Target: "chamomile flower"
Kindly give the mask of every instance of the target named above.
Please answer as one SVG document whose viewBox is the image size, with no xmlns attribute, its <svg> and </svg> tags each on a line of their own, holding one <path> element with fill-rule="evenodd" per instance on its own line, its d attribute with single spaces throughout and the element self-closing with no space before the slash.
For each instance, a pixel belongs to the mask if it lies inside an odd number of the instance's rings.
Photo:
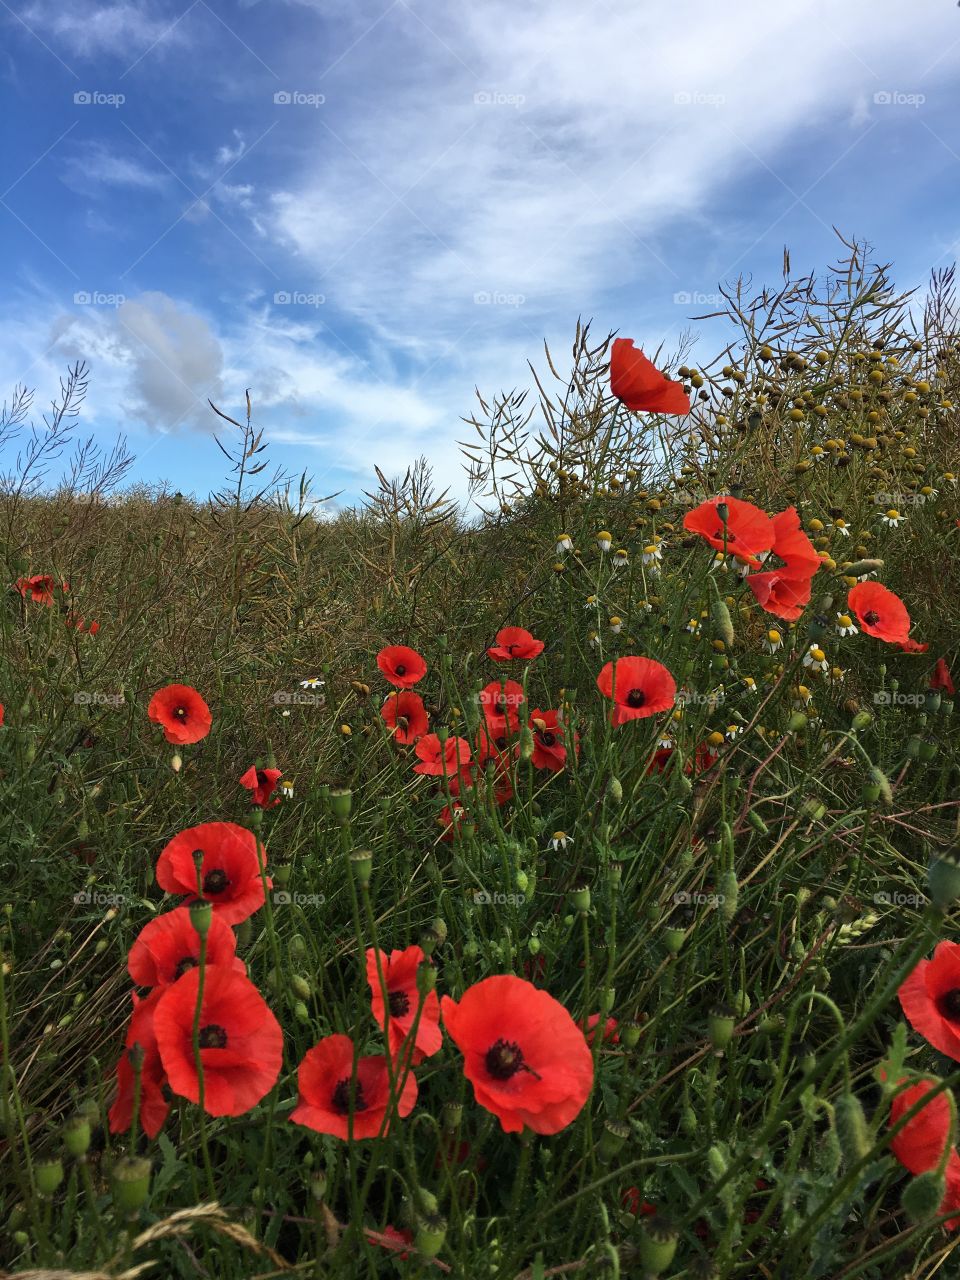
<svg viewBox="0 0 960 1280">
<path fill-rule="evenodd" d="M 829 683 L 835 686 L 842 684 L 846 673 L 841 667 L 833 666 L 826 674 L 826 678 Z"/>
<path fill-rule="evenodd" d="M 548 842 L 552 850 L 565 849 L 574 843 L 572 836 L 567 835 L 566 831 L 558 830 L 553 833 L 552 837 Z"/>
<path fill-rule="evenodd" d="M 701 631 L 701 624 L 699 619 L 690 619 L 686 625 L 685 631 L 693 635 L 699 635 Z"/>
<path fill-rule="evenodd" d="M 772 628 L 766 634 L 763 644 L 765 651 L 772 654 L 778 652 L 783 646 L 783 636 L 781 632 Z"/>
<path fill-rule="evenodd" d="M 613 634 L 618 634 L 622 631 L 623 625 L 622 619 L 618 616 L 614 615 L 609 618 L 609 626 Z"/>
<path fill-rule="evenodd" d="M 658 750 L 671 750 L 674 746 L 674 740 L 669 737 L 662 737 L 658 740 L 657 747 Z"/>
<path fill-rule="evenodd" d="M 573 542 L 568 534 L 563 533 L 557 538 L 556 549 L 556 554 L 560 556 L 573 549 Z"/>
<path fill-rule="evenodd" d="M 896 508 L 890 508 L 880 515 L 880 521 L 888 527 L 897 527 L 902 523 L 904 518 Z"/>
<path fill-rule="evenodd" d="M 285 798 L 290 799 L 294 797 L 294 783 L 292 779 L 285 779 L 281 781 L 280 788 L 281 793 Z"/>
<path fill-rule="evenodd" d="M 830 668 L 824 651 L 815 644 L 812 644 L 802 659 L 802 665 L 812 671 L 825 672 Z"/>
<path fill-rule="evenodd" d="M 601 647 L 602 641 L 598 632 L 594 631 L 589 633 L 588 640 L 589 643 L 592 648 L 597 649 Z"/>
<path fill-rule="evenodd" d="M 585 611 L 599 608 L 599 603 L 597 595 L 589 595 L 586 599 L 584 606 Z"/>
<path fill-rule="evenodd" d="M 645 599 L 640 601 L 639 600 L 637 607 L 648 613 L 653 611 L 653 605 L 649 600 Z"/>
<path fill-rule="evenodd" d="M 838 518 L 833 521 L 833 528 L 837 534 L 843 537 L 850 537 L 850 531 L 846 522 L 842 518 Z"/>
<path fill-rule="evenodd" d="M 599 550 L 604 553 L 609 552 L 612 545 L 612 536 L 607 530 L 601 530 L 596 536 Z"/>
<path fill-rule="evenodd" d="M 859 630 L 849 614 L 837 613 L 837 630 L 840 636 L 847 636 L 859 634 Z"/>
<path fill-rule="evenodd" d="M 322 687 L 325 683 L 324 679 L 316 678 L 310 678 L 299 681 L 300 687 L 304 689 L 314 690 Z"/>
<path fill-rule="evenodd" d="M 814 445 L 810 451 L 810 458 L 815 463 L 821 463 L 825 461 L 827 457 L 825 450 L 822 447 Z"/>
<path fill-rule="evenodd" d="M 627 550 L 621 548 L 616 551 L 612 560 L 612 565 L 615 570 L 629 565 L 629 556 Z"/>
<path fill-rule="evenodd" d="M 724 736 L 727 741 L 732 741 L 742 734 L 743 730 L 742 726 L 738 724 L 731 724 L 726 727 Z"/>
<path fill-rule="evenodd" d="M 745 691 L 750 694 L 755 696 L 759 693 L 755 679 L 751 676 L 745 676 L 742 680 Z"/>
<path fill-rule="evenodd" d="M 644 566 L 654 565 L 662 559 L 662 546 L 658 539 L 644 547 L 642 555 L 642 562 Z"/>
<path fill-rule="evenodd" d="M 942 478 L 944 482 L 949 484 L 955 488 L 957 484 L 957 478 L 955 473 L 947 471 L 943 473 Z"/>
<path fill-rule="evenodd" d="M 794 692 L 794 698 L 793 705 L 795 709 L 802 710 L 811 703 L 813 695 L 810 689 L 804 685 L 798 685 Z"/>
<path fill-rule="evenodd" d="M 934 501 L 938 495 L 938 491 L 929 485 L 925 485 L 920 488 L 918 496 L 924 501 L 927 502 Z"/>
</svg>

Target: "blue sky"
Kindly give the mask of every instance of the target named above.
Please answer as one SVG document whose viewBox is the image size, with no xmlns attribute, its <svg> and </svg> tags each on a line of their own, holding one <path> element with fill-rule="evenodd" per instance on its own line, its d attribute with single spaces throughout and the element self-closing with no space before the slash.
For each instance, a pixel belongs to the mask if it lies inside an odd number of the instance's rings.
<svg viewBox="0 0 960 1280">
<path fill-rule="evenodd" d="M 718 286 L 742 273 L 776 285 L 786 244 L 796 271 L 821 268 L 839 255 L 833 227 L 870 241 L 902 287 L 925 286 L 931 267 L 953 263 L 960 237 L 960 9 L 951 1 L 833 0 L 652 3 L 648 0 L 481 0 L 469 6 L 442 0 L 0 0 L 0 236 L 5 285 L 0 298 L 0 400 L 23 381 L 47 404 L 68 361 L 84 357 L 92 370 L 84 423 L 107 446 L 121 430 L 138 458 L 130 476 L 205 495 L 223 478 L 208 397 L 236 416 L 248 386 L 275 460 L 291 471 L 309 470 L 320 494 L 342 488 L 344 503 L 372 484 L 374 462 L 390 476 L 426 453 L 443 485 L 465 489 L 456 444 L 478 387 L 486 395 L 530 383 L 526 360 L 542 361 L 542 342 L 568 352 L 578 315 L 669 353 Z M 710 356 L 719 336 L 707 330 L 694 355 Z"/>
</svg>

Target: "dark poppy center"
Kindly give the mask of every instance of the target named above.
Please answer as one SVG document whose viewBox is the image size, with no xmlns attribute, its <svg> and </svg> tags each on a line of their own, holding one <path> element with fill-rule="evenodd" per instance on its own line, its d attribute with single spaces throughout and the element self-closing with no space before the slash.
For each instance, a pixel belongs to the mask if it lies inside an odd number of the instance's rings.
<svg viewBox="0 0 960 1280">
<path fill-rule="evenodd" d="M 395 674 L 402 677 L 406 674 L 406 669 L 405 665 L 401 663 L 402 664 L 396 664 L 395 669 Z"/>
<path fill-rule="evenodd" d="M 230 883 L 225 871 L 221 869 L 215 869 L 208 872 L 205 876 L 203 882 L 203 890 L 205 894 L 218 894 L 222 893 L 226 890 Z"/>
<path fill-rule="evenodd" d="M 556 743 L 556 736 L 554 733 L 547 731 L 543 731 L 539 736 L 541 744 L 546 747 L 553 747 Z"/>
<path fill-rule="evenodd" d="M 960 989 L 952 989 L 946 993 L 939 999 L 938 1004 L 941 1015 L 951 1021 L 955 1021 L 960 1022 Z"/>
<path fill-rule="evenodd" d="M 736 540 L 736 535 L 732 532 L 728 531 L 726 534 L 726 540 L 728 544 Z M 715 538 L 722 541 L 724 537 L 724 532 L 722 528 L 719 528 L 715 534 Z"/>
<path fill-rule="evenodd" d="M 864 613 L 864 621 L 869 625 L 875 625 L 881 620 L 879 615 L 876 611 L 872 610 Z"/>
<path fill-rule="evenodd" d="M 183 707 L 178 707 L 173 711 L 173 715 L 179 720 L 184 721 L 187 717 L 187 709 Z"/>
<path fill-rule="evenodd" d="M 334 1110 L 343 1115 L 349 1115 L 350 1109 L 351 1078 L 347 1077 L 339 1081 L 332 1092 L 331 1103 Z M 354 1099 L 354 1109 L 361 1112 L 367 1108 L 367 1104 L 363 1097 L 363 1089 L 359 1078 L 355 1084 Z"/>
<path fill-rule="evenodd" d="M 627 694 L 626 701 L 627 705 L 633 708 L 640 708 L 646 703 L 646 694 L 642 689 L 634 688 Z"/>
<path fill-rule="evenodd" d="M 264 770 L 257 770 L 256 775 L 257 785 L 261 787 L 267 785 L 269 780 Z"/>
<path fill-rule="evenodd" d="M 182 977 L 184 973 L 198 965 L 197 959 L 193 955 L 189 955 L 182 958 L 176 967 L 175 972 L 176 978 Z"/>
<path fill-rule="evenodd" d="M 511 1079 L 518 1071 L 523 1070 L 540 1078 L 525 1062 L 523 1053 L 519 1044 L 499 1038 L 488 1050 L 485 1056 L 486 1071 L 495 1079 L 505 1081 Z"/>
<path fill-rule="evenodd" d="M 208 1024 L 199 1030 L 199 1048 L 214 1048 L 221 1049 L 226 1047 L 228 1039 L 226 1030 L 220 1024 Z"/>
<path fill-rule="evenodd" d="M 389 998 L 388 1002 L 391 1016 L 397 1018 L 404 1016 L 408 1013 L 410 1006 L 410 999 L 408 993 L 402 990 L 397 990 L 389 993 Z"/>
</svg>

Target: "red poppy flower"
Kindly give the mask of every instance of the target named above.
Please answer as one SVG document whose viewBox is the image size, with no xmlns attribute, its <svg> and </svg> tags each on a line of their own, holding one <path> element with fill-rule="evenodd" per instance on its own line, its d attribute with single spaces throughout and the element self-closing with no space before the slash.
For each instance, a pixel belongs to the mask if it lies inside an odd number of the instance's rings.
<svg viewBox="0 0 960 1280">
<path fill-rule="evenodd" d="M 362 1057 L 357 1060 L 355 1085 L 353 1080 L 354 1046 L 349 1036 L 336 1034 L 326 1037 L 306 1053 L 298 1069 L 299 1104 L 290 1114 L 291 1120 L 320 1133 L 326 1133 L 344 1140 L 348 1140 L 352 1098 L 352 1135 L 354 1139 L 370 1138 L 389 1131 L 385 1119 L 390 1099 L 390 1086 L 387 1057 L 381 1055 Z M 396 1111 L 402 1119 L 411 1112 L 417 1100 L 417 1084 L 412 1072 L 407 1072 Z"/>
<path fill-rule="evenodd" d="M 399 646 L 386 646 L 379 652 L 376 659 L 378 667 L 387 680 L 399 688 L 409 688 L 418 682 L 427 672 L 427 664 L 421 655 L 411 647 Z"/>
<path fill-rule="evenodd" d="M 823 563 L 806 534 L 802 531 L 800 518 L 795 508 L 791 507 L 772 517 L 775 537 L 771 552 L 785 562 L 783 566 L 748 576 L 747 583 L 757 600 L 765 610 L 788 621 L 797 619 L 811 599 L 812 580 Z"/>
<path fill-rule="evenodd" d="M 379 952 L 379 960 L 387 990 L 387 1003 L 389 1007 L 389 1039 L 391 1052 L 395 1059 L 408 1040 L 418 1009 L 420 998 L 417 986 L 417 969 L 426 958 L 420 946 L 414 945 L 391 953 Z M 435 991 L 430 991 L 425 998 L 417 1027 L 412 1060 L 404 1053 L 404 1065 L 416 1064 L 439 1051 L 442 1045 L 442 1036 L 439 1025 L 439 1002 Z M 385 1002 L 377 966 L 377 951 L 372 948 L 366 951 L 367 976 L 371 989 L 371 1006 L 374 1019 L 382 1030 L 385 1020 Z"/>
<path fill-rule="evenodd" d="M 505 737 L 519 729 L 519 708 L 525 700 L 524 690 L 518 682 L 510 680 L 489 682 L 478 695 L 488 729 L 494 740 Z"/>
<path fill-rule="evenodd" d="M 848 597 L 848 608 L 855 613 L 863 630 L 870 635 L 890 643 L 896 643 L 904 646 L 908 644 L 908 634 L 911 623 L 908 611 L 902 601 L 886 587 L 876 581 L 865 581 L 858 584 L 850 590 Z M 912 647 L 916 642 L 909 642 Z"/>
<path fill-rule="evenodd" d="M 938 944 L 931 960 L 920 960 L 899 989 L 899 999 L 905 1015 L 911 1024 L 932 1046 L 953 1059 L 960 1061 L 960 944 L 945 940 Z"/>
<path fill-rule="evenodd" d="M 263 905 L 265 896 L 261 870 L 266 861 L 266 855 L 252 831 L 233 823 L 213 822 L 186 829 L 173 838 L 162 851 L 157 862 L 156 877 L 158 885 L 169 893 L 189 895 L 190 902 L 197 897 L 197 872 L 194 857 L 195 852 L 203 853 L 201 868 L 202 897 L 212 902 L 214 913 L 220 915 L 224 923 L 231 925 L 245 920 Z M 267 888 L 272 882 L 267 878 Z"/>
<path fill-rule="evenodd" d="M 404 1261 L 410 1257 L 410 1253 L 403 1247 L 412 1244 L 414 1240 L 414 1233 L 407 1229 L 397 1229 L 388 1223 L 380 1233 L 368 1229 L 364 1232 L 368 1240 L 377 1245 L 396 1252 L 399 1260 Z"/>
<path fill-rule="evenodd" d="M 484 979 L 469 988 L 458 1003 L 445 995 L 440 1002 L 445 1028 L 464 1055 L 464 1073 L 472 1085 L 477 1103 L 497 1116 L 504 1132 L 519 1132 L 526 1126 L 543 1135 L 558 1133 L 575 1119 L 588 1099 L 593 1085 L 593 1059 L 583 1033 L 565 1008 L 549 994 L 518 977 L 503 975 Z"/>
<path fill-rule="evenodd" d="M 690 412 L 690 401 L 681 384 L 666 378 L 639 349 L 634 348 L 633 339 L 617 338 L 612 344 L 610 369 L 611 391 L 629 410 L 667 414 L 686 414 Z"/>
<path fill-rule="evenodd" d="M 949 696 L 954 696 L 955 688 L 946 660 L 941 657 L 937 661 L 928 686 L 932 690 L 941 690 Z"/>
<path fill-rule="evenodd" d="M 487 655 L 496 661 L 501 662 L 517 660 L 530 660 L 536 658 L 543 650 L 545 646 L 544 642 L 534 638 L 530 632 L 522 628 L 506 627 L 497 632 L 496 644 L 487 649 Z"/>
<path fill-rule="evenodd" d="M 684 767 L 684 773 L 688 775 L 697 775 L 713 767 L 719 757 L 719 753 L 715 751 L 705 742 L 700 742 L 695 749 L 693 760 L 688 760 Z"/>
<path fill-rule="evenodd" d="M 519 742 L 510 740 L 505 734 L 495 738 L 487 729 L 480 727 L 477 732 L 475 761 L 479 768 L 492 761 L 496 764 L 498 773 L 509 773 L 513 762 L 517 757 L 519 750 Z"/>
<path fill-rule="evenodd" d="M 149 987 L 171 984 L 199 962 L 200 940 L 191 922 L 189 908 L 181 907 L 156 917 L 144 926 L 131 947 L 128 956 L 128 969 L 133 982 L 140 986 Z M 246 965 L 236 957 L 236 938 L 232 930 L 218 914 L 211 919 L 207 940 L 206 963 L 235 967 L 242 974 L 246 974 Z"/>
<path fill-rule="evenodd" d="M 604 1021 L 602 1036 L 602 1043 L 619 1044 L 619 1038 L 617 1031 L 618 1022 L 614 1017 L 607 1017 Z M 600 1021 L 600 1013 L 589 1015 L 584 1028 L 585 1036 L 588 1044 L 592 1047 L 595 1039 L 597 1027 Z"/>
<path fill-rule="evenodd" d="M 941 1091 L 919 1110 L 890 1141 L 890 1148 L 898 1161 L 915 1176 L 938 1167 L 950 1135 L 950 1105 L 945 1092 Z M 889 1124 L 892 1128 L 939 1083 L 932 1079 L 925 1079 L 900 1090 L 892 1100 Z M 960 1156 L 953 1150 L 948 1154 L 945 1172 L 947 1189 L 938 1211 L 941 1214 L 960 1207 Z M 960 1215 L 944 1221 L 944 1228 L 960 1228 Z"/>
<path fill-rule="evenodd" d="M 789 574 L 783 570 L 773 570 L 748 575 L 746 582 L 762 609 L 785 620 L 792 621 L 800 617 L 805 606 L 810 602 L 812 591 L 812 577 Z"/>
<path fill-rule="evenodd" d="M 4 705 L 0 702 L 0 726 L 2 726 L 4 722 Z"/>
<path fill-rule="evenodd" d="M 462 773 L 462 766 L 469 764 L 471 756 L 470 745 L 465 739 L 450 735 L 442 745 L 437 734 L 428 734 L 418 740 L 415 747 L 415 752 L 420 762 L 414 766 L 414 772 L 423 775 L 453 778 Z"/>
<path fill-rule="evenodd" d="M 89 635 L 96 635 L 101 627 L 98 621 L 92 621 L 89 626 L 85 626 L 85 618 L 69 612 L 65 620 L 65 625 L 82 633 L 85 629 Z"/>
<path fill-rule="evenodd" d="M 534 745 L 532 760 L 534 767 L 540 769 L 548 769 L 554 772 L 562 771 L 566 763 L 565 727 L 561 721 L 559 710 L 532 710 L 530 720 L 530 726 L 533 733 Z M 574 733 L 574 747 L 578 750 L 580 736 Z"/>
<path fill-rule="evenodd" d="M 758 554 L 772 549 L 776 535 L 774 522 L 766 512 L 750 503 L 728 496 L 720 496 L 710 499 L 685 515 L 683 525 L 688 532 L 699 534 L 715 549 L 723 551 L 726 537 L 726 551 L 753 567 L 759 567 Z M 716 509 L 722 503 L 727 509 L 726 527 Z"/>
<path fill-rule="evenodd" d="M 108 1119 L 110 1131 L 116 1133 L 130 1129 L 132 1122 L 136 1076 L 129 1059 L 129 1050 L 136 1045 L 140 1046 L 144 1055 L 140 1071 L 140 1110 L 138 1119 L 141 1130 L 150 1138 L 154 1138 L 164 1124 L 170 1105 L 166 1073 L 161 1060 L 154 1028 L 154 1013 L 164 989 L 159 987 L 144 999 L 131 992 L 134 1008 L 125 1039 L 125 1050 L 117 1066 L 117 1096 L 109 1111 Z"/>
<path fill-rule="evenodd" d="M 273 768 L 259 769 L 252 766 L 239 779 L 240 785 L 248 789 L 251 793 L 251 804 L 262 808 L 273 807 L 279 803 L 279 797 L 270 798 L 282 775 L 282 771 Z"/>
<path fill-rule="evenodd" d="M 395 741 L 405 745 L 413 743 L 420 737 L 427 733 L 429 726 L 428 716 L 423 702 L 419 695 L 413 692 L 399 691 L 388 695 L 381 709 L 381 717 L 390 730 Z"/>
<path fill-rule="evenodd" d="M 204 1083 L 204 1109 L 213 1116 L 240 1116 L 256 1105 L 276 1083 L 282 1064 L 282 1033 L 279 1023 L 253 983 L 230 967 L 218 965 L 205 967 L 200 1014 L 199 1044 Z M 194 1102 L 199 1101 L 199 1079 L 194 1055 L 193 1030 L 199 987 L 199 969 L 193 968 L 163 990 L 154 1014 L 154 1028 L 161 1057 L 172 1091 Z"/>
<path fill-rule="evenodd" d="M 603 696 L 615 700 L 610 723 L 620 725 L 630 720 L 647 717 L 672 708 L 676 698 L 676 684 L 669 670 L 657 661 L 643 657 L 628 656 L 606 663 L 597 679 L 597 685 Z"/>
<path fill-rule="evenodd" d="M 444 806 L 437 819 L 442 828 L 440 839 L 445 843 L 453 842 L 455 829 L 459 827 L 466 817 L 466 811 L 461 804 L 454 802 L 452 809 L 448 806 Z"/>
<path fill-rule="evenodd" d="M 622 1193 L 621 1204 L 626 1211 L 634 1216 L 653 1216 L 656 1212 L 656 1206 L 643 1199 L 637 1187 L 631 1186 Z"/>
<path fill-rule="evenodd" d="M 189 685 L 171 684 L 155 693 L 148 707 L 148 717 L 163 727 L 166 741 L 180 745 L 197 742 L 207 735 L 212 723 L 212 717 L 208 706 L 199 693 Z"/>
<path fill-rule="evenodd" d="M 55 579 L 48 575 L 35 575 L 29 578 L 19 577 L 14 586 L 24 599 L 29 595 L 32 602 L 43 604 L 49 607 L 53 602 L 53 592 L 55 588 Z M 62 583 L 62 590 L 67 591 L 70 584 Z"/>
</svg>

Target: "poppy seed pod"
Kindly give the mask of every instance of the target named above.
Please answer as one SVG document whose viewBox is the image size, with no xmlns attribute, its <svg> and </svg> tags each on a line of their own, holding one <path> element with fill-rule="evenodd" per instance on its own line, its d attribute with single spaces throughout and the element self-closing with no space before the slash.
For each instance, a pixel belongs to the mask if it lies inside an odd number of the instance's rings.
<svg viewBox="0 0 960 1280">
<path fill-rule="evenodd" d="M 63 1133 L 64 1146 L 70 1156 L 78 1159 L 84 1156 L 89 1148 L 91 1139 L 91 1125 L 88 1117 L 78 1113 L 69 1119 L 64 1126 Z"/>
<path fill-rule="evenodd" d="M 348 788 L 331 788 L 328 797 L 328 801 L 332 815 L 341 824 L 345 824 L 349 818 L 352 806 L 352 791 Z"/>
<path fill-rule="evenodd" d="M 663 932 L 663 943 L 666 950 L 669 954 L 674 955 L 678 954 L 682 946 L 686 936 L 686 932 L 682 927 L 671 925 L 665 928 Z"/>
<path fill-rule="evenodd" d="M 113 1167 L 111 1174 L 111 1187 L 115 1205 L 124 1214 L 133 1215 L 144 1205 L 148 1197 L 151 1168 L 150 1161 L 146 1158 L 127 1156 L 119 1159 Z"/>
<path fill-rule="evenodd" d="M 35 1173 L 37 1189 L 42 1196 L 48 1197 L 53 1195 L 64 1179 L 64 1171 L 62 1161 L 58 1158 L 52 1158 L 36 1164 Z"/>
<path fill-rule="evenodd" d="M 672 1261 L 676 1252 L 679 1236 L 675 1228 L 657 1212 L 644 1223 L 641 1231 L 639 1245 L 639 1256 L 641 1264 L 649 1275 L 658 1276 L 663 1273 Z"/>
<path fill-rule="evenodd" d="M 626 1123 L 608 1120 L 604 1126 L 598 1146 L 598 1157 L 602 1163 L 609 1163 L 621 1150 L 630 1135 L 630 1127 Z"/>
<path fill-rule="evenodd" d="M 707 1030 L 709 1038 L 714 1048 L 719 1051 L 724 1049 L 732 1039 L 735 1023 L 734 1013 L 727 1006 L 717 1006 L 709 1013 Z"/>
<path fill-rule="evenodd" d="M 199 938 L 203 939 L 208 935 L 213 914 L 213 907 L 211 902 L 205 899 L 199 898 L 189 906 L 190 922 Z"/>
<path fill-rule="evenodd" d="M 591 903 L 591 894 L 589 886 L 581 885 L 574 888 L 570 895 L 571 904 L 575 910 L 583 914 L 589 911 Z"/>
<path fill-rule="evenodd" d="M 434 1258 L 442 1248 L 446 1232 L 446 1220 L 437 1213 L 429 1213 L 417 1218 L 414 1244 L 419 1254 L 425 1258 Z"/>
<path fill-rule="evenodd" d="M 372 874 L 373 857 L 370 850 L 356 849 L 349 854 L 350 868 L 359 886 L 364 889 L 369 888 Z"/>
</svg>

